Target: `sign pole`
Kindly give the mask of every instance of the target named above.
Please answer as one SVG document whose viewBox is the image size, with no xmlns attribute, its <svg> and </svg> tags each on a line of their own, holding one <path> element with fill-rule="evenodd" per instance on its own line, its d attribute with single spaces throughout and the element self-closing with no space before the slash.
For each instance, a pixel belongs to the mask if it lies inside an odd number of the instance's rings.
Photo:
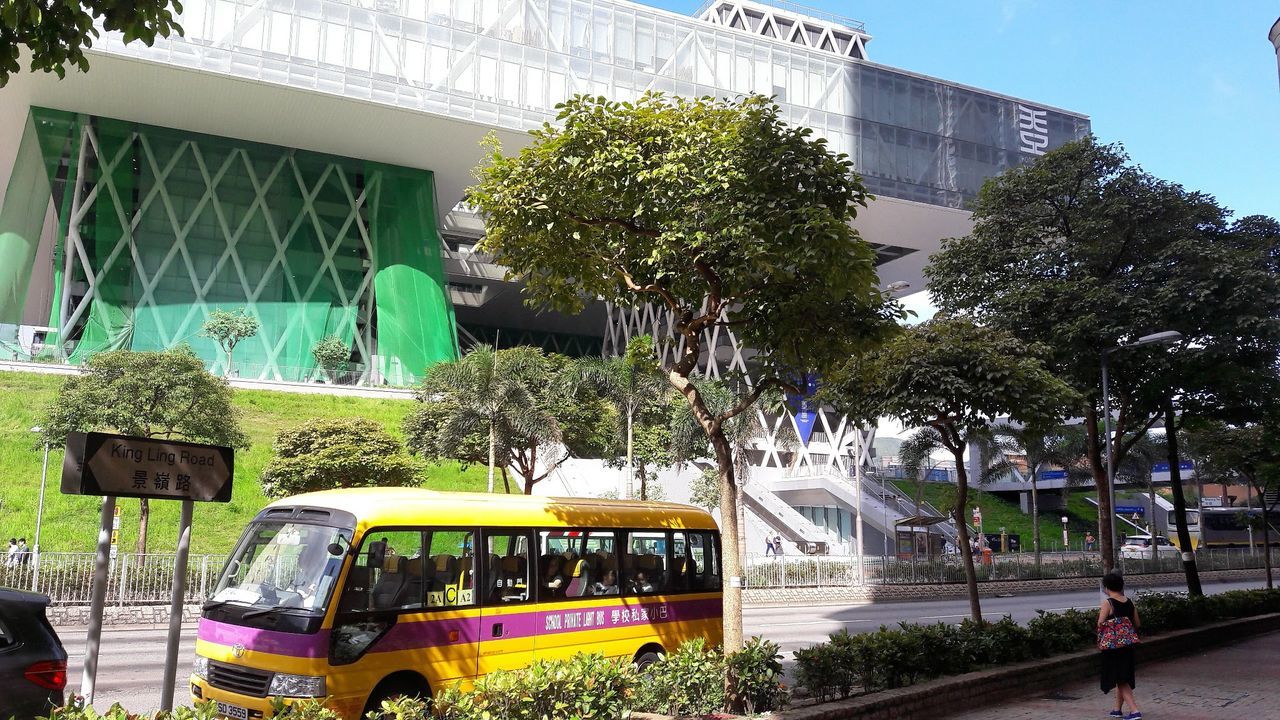
<svg viewBox="0 0 1280 720">
<path fill-rule="evenodd" d="M 109 572 L 111 539 L 116 498 L 112 496 L 103 497 L 99 533 L 96 551 L 91 596 L 91 604 L 81 685 L 81 693 L 87 705 L 93 703 L 103 616 Z"/>
<path fill-rule="evenodd" d="M 160 710 L 165 712 L 172 711 L 186 586 L 190 538 L 194 503 L 190 500 L 182 500 L 181 508 L 178 541 L 170 606 L 170 613 Z"/>
</svg>

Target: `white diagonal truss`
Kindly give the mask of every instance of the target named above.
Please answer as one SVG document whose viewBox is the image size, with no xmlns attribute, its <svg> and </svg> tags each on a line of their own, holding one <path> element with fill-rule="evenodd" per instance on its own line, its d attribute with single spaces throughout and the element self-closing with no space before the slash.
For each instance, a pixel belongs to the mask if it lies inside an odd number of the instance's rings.
<svg viewBox="0 0 1280 720">
<path fill-rule="evenodd" d="M 105 153 L 93 121 L 82 123 L 77 182 L 65 242 L 65 272 L 82 290 L 64 292 L 59 317 L 59 338 L 74 339 L 92 304 L 102 302 L 109 274 L 128 269 L 132 316 L 146 315 L 158 334 L 158 346 L 170 347 L 196 336 L 213 307 L 242 304 L 253 315 L 266 287 L 285 288 L 285 301 L 302 307 L 315 298 L 322 281 L 331 281 L 336 295 L 337 323 L 325 329 L 331 334 L 352 336 L 357 365 L 367 374 L 373 352 L 372 323 L 361 322 L 372 306 L 375 262 L 364 263 L 355 281 L 349 268 L 344 275 L 338 264 L 337 254 L 357 241 L 366 259 L 375 257 L 365 213 L 369 197 L 380 192 L 381 174 L 371 174 L 357 191 L 352 185 L 351 170 L 335 158 L 318 172 L 301 168 L 293 150 L 278 147 L 265 170 L 245 146 L 211 152 L 199 136 L 158 146 L 144 126 L 131 131 L 112 153 Z M 306 326 L 305 312 L 290 312 L 280 333 L 262 333 L 246 342 L 260 344 L 266 362 L 251 367 L 248 376 L 268 380 L 298 379 L 295 368 L 282 364 L 281 355 L 289 338 L 300 332 L 309 344 L 320 340 Z M 181 319 L 163 314 L 157 288 L 177 285 L 191 302 Z M 121 232 L 117 238 L 85 238 L 82 229 L 96 213 L 112 213 Z M 267 195 L 281 183 L 296 185 L 297 208 L 272 207 Z M 118 188 L 118 171 L 134 162 L 134 173 L 146 176 L 146 192 L 135 199 L 135 188 Z M 251 276 L 240 251 L 259 254 L 265 247 L 273 256 Z M 269 243 L 240 244 L 254 223 L 269 236 Z M 233 188 L 223 181 L 231 172 L 246 180 L 253 199 L 227 197 L 245 192 L 244 182 Z M 299 252 L 298 244 L 314 240 L 320 251 Z M 226 263 L 231 262 L 236 286 L 226 287 Z M 226 361 L 219 356 L 211 370 L 222 371 Z M 305 258 L 305 267 L 291 267 L 290 255 L 295 263 Z M 208 269 L 198 272 L 197 254 Z M 143 247 L 168 242 L 164 249 Z M 219 278 L 225 287 L 213 289 Z"/>
</svg>

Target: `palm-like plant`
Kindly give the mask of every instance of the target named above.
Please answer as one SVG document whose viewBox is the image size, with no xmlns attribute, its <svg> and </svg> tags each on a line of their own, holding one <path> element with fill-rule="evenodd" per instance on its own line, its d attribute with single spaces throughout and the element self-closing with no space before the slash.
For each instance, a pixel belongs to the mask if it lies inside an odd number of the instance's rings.
<svg viewBox="0 0 1280 720">
<path fill-rule="evenodd" d="M 438 364 L 430 368 L 419 392 L 420 400 L 448 399 L 451 409 L 437 440 L 444 445 L 463 442 L 472 432 L 481 431 L 488 433 L 488 491 L 493 493 L 498 454 L 510 457 L 510 447 L 518 441 L 550 444 L 559 440 L 559 427 L 555 419 L 538 407 L 528 385 L 529 377 L 538 373 L 542 358 L 541 350 L 529 347 L 518 347 L 498 352 L 490 345 L 479 345 L 458 360 Z M 441 455 L 452 455 L 452 447 L 439 447 Z"/>
<path fill-rule="evenodd" d="M 1041 539 L 1038 494 L 1038 482 L 1044 470 L 1054 466 L 1067 470 L 1067 483 L 1081 482 L 1091 476 L 1087 467 L 1083 465 L 1083 436 L 1079 428 L 1064 426 L 1047 429 L 1003 423 L 993 426 L 990 435 L 982 441 L 985 466 L 979 478 L 979 483 L 987 483 L 1008 475 L 1028 483 L 1030 490 L 1034 559 L 1037 575 L 1041 566 Z M 1015 456 L 1022 456 L 1023 462 L 1015 461 Z"/>
<path fill-rule="evenodd" d="M 948 451 L 939 430 L 927 426 L 916 431 L 903 442 L 898 451 L 898 458 L 903 467 L 903 474 L 913 480 L 913 501 L 916 515 L 920 514 L 924 484 L 929 470 L 937 466 L 935 453 Z M 926 527 L 926 551 L 931 553 L 931 545 L 928 528 Z M 967 552 L 968 548 L 960 548 L 960 552 Z M 960 518 L 955 518 L 955 522 L 961 522 Z"/>
<path fill-rule="evenodd" d="M 673 392 L 673 388 L 661 373 L 655 357 L 652 338 L 644 334 L 631 340 L 622 356 L 604 359 L 584 359 L 577 362 L 577 375 L 583 383 L 594 390 L 614 406 L 623 422 L 625 435 L 627 484 L 625 494 L 629 499 L 633 494 L 635 474 L 635 426 L 642 414 L 655 415 L 651 411 L 663 405 Z"/>
</svg>

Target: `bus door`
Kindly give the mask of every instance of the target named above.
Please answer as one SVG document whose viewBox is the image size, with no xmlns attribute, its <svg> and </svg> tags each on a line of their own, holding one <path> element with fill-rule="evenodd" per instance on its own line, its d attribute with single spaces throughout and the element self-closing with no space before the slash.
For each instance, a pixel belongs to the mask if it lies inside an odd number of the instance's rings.
<svg viewBox="0 0 1280 720">
<path fill-rule="evenodd" d="M 532 662 L 536 632 L 536 608 L 532 591 L 531 536 L 528 530 L 493 529 L 485 531 L 483 556 L 479 558 L 482 571 L 479 580 L 478 594 L 483 598 L 479 632 L 478 675 L 484 675 L 497 670 L 522 668 Z"/>
<path fill-rule="evenodd" d="M 434 688 L 474 674 L 476 666 L 476 642 L 480 621 L 476 606 L 472 545 L 475 534 L 471 529 L 387 529 L 369 530 L 351 567 L 335 620 L 330 657 L 333 665 L 346 666 L 336 670 L 348 680 L 340 684 L 369 689 L 394 671 L 410 669 L 424 673 Z"/>
</svg>

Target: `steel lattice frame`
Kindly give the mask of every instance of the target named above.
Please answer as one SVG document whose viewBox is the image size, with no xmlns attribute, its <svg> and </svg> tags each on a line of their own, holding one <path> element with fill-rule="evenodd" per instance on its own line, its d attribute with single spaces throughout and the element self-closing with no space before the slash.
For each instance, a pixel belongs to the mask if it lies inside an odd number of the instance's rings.
<svg viewBox="0 0 1280 720">
<path fill-rule="evenodd" d="M 859 449 L 863 467 L 871 466 L 870 450 L 877 429 L 860 429 L 847 418 L 826 410 L 820 410 L 810 443 L 793 445 L 780 441 L 780 433 L 788 422 L 793 433 L 800 434 L 793 413 L 788 409 L 771 420 L 758 405 L 753 409 L 764 432 L 755 442 L 752 449 L 764 454 L 757 466 L 782 469 L 789 475 L 846 475 L 853 466 L 850 461 Z M 607 308 L 604 350 L 605 357 L 621 355 L 632 338 L 647 334 L 655 339 L 661 365 L 673 365 L 683 352 L 686 342 L 674 331 L 674 313 L 650 304 L 633 307 L 621 307 L 609 304 Z M 715 326 L 703 331 L 703 351 L 695 372 L 702 377 L 717 379 L 732 375 L 752 383 L 750 361 L 755 352 L 744 346 L 730 327 Z"/>
<path fill-rule="evenodd" d="M 64 277 L 82 278 L 88 289 L 76 300 L 70 291 L 63 292 L 59 314 L 59 337 L 67 339 L 95 302 L 101 302 L 105 277 L 124 262 L 138 278 L 142 292 L 134 304 L 135 312 L 156 311 L 155 288 L 164 280 L 189 282 L 193 300 L 178 325 L 167 328 L 157 313 L 155 320 L 163 347 L 171 347 L 198 333 L 210 310 L 220 304 L 208 299 L 212 286 L 228 262 L 232 264 L 250 314 L 272 280 L 284 279 L 292 304 L 304 304 L 312 298 L 326 273 L 333 280 L 342 308 L 350 310 L 333 333 L 351 332 L 358 361 L 367 376 L 373 351 L 372 323 L 358 324 L 358 318 L 371 307 L 376 264 L 368 262 L 355 288 L 343 282 L 334 258 L 353 227 L 369 259 L 375 257 L 365 213 L 367 199 L 379 191 L 381 176 L 372 174 L 358 191 L 339 159 L 332 159 L 318 176 L 304 174 L 292 150 L 283 148 L 268 173 L 260 176 L 245 147 L 232 149 L 216 167 L 210 165 L 198 137 L 186 140 L 167 158 L 156 153 L 145 129 L 135 130 L 113 155 L 105 155 L 93 123 L 83 123 L 78 164 L 79 187 L 73 198 L 64 254 Z M 173 243 L 154 272 L 148 273 L 133 234 L 157 201 L 170 225 Z M 189 246 L 192 228 L 206 208 L 212 209 L 224 248 L 207 278 L 196 271 Z M 80 227 L 94 210 L 114 212 L 123 231 L 104 260 L 95 264 Z M 251 279 L 237 250 L 244 234 L 256 217 L 266 224 L 274 253 L 265 271 Z M 125 211 L 123 193 L 115 184 L 115 169 L 135 152 L 155 180 L 130 213 Z M 281 333 L 262 333 L 246 342 L 261 342 L 266 359 L 257 375 L 258 379 L 283 380 L 290 372 L 277 363 L 291 331 L 303 322 L 303 313 L 293 312 Z M 221 198 L 219 182 L 231 171 L 245 173 L 256 197 L 234 226 Z M 195 163 L 204 187 L 197 202 L 183 213 L 165 183 L 182 162 Z M 297 213 L 286 226 L 277 226 L 266 196 L 275 183 L 295 183 L 303 201 Z M 287 251 L 303 224 L 309 225 L 323 250 L 319 267 L 291 268 Z M 336 180 L 346 201 L 341 228 L 328 231 L 316 206 L 317 196 L 330 180 Z M 225 359 L 218 357 L 212 370 L 225 370 Z M 87 179 L 85 168 L 94 163 L 99 170 Z M 332 198 L 328 199 L 325 220 L 332 220 Z"/>
</svg>

